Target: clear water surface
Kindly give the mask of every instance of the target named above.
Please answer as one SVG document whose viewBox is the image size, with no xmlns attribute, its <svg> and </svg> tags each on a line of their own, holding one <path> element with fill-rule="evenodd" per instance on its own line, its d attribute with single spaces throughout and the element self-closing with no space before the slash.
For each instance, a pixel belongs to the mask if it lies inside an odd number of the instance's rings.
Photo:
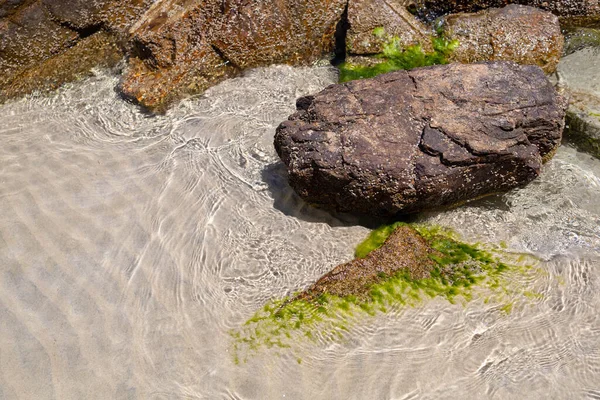
<svg viewBox="0 0 600 400">
<path fill-rule="evenodd" d="M 317 91 L 336 80 L 334 71 L 328 67 L 295 68 L 281 66 L 255 70 L 210 89 L 204 96 L 182 102 L 165 116 L 151 118 L 119 99 L 114 90 L 117 78 L 103 73 L 47 97 L 33 97 L 0 106 L 0 399 L 548 399 L 600 398 L 600 161 L 564 145 L 537 181 L 521 189 L 444 212 L 423 214 L 420 221 L 448 225 L 471 241 L 505 242 L 512 251 L 533 253 L 542 259 L 540 272 L 519 283 L 542 295 L 514 303 L 510 312 L 496 302 L 449 303 L 441 298 L 427 301 L 416 307 L 395 307 L 388 313 L 358 321 L 340 341 L 299 341 L 294 351 L 263 350 L 238 365 L 233 362 L 230 330 L 237 328 L 269 299 L 281 297 L 304 287 L 337 264 L 348 260 L 369 230 L 348 216 L 334 216 L 307 206 L 290 189 L 272 144 L 275 127 L 293 111 L 296 97 Z"/>
</svg>

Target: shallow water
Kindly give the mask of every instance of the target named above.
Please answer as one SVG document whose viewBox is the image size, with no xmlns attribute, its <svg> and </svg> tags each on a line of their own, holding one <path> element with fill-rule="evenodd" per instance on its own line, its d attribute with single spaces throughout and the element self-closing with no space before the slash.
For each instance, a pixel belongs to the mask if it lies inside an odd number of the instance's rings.
<svg viewBox="0 0 600 400">
<path fill-rule="evenodd" d="M 245 77 L 225 82 L 199 98 L 186 100 L 163 117 L 147 117 L 114 93 L 116 79 L 104 73 L 49 97 L 33 97 L 0 107 L 0 399 L 297 399 L 600 398 L 600 210 L 600 161 L 564 146 L 537 181 L 522 189 L 441 213 L 423 214 L 419 220 L 451 226 L 471 241 L 505 242 L 511 251 L 532 253 L 542 259 L 536 271 L 515 284 L 542 296 L 452 304 L 442 299 L 429 300 L 416 307 L 393 307 L 389 313 L 360 319 L 341 340 L 299 341 L 294 349 L 262 350 L 236 366 L 229 331 L 239 327 L 266 302 L 303 288 L 332 267 L 351 258 L 355 246 L 369 231 L 350 216 L 334 216 L 307 206 L 292 193 L 272 145 L 275 126 L 294 110 L 295 98 L 319 90 L 336 79 L 330 68 L 273 67 L 249 72 Z"/>
</svg>

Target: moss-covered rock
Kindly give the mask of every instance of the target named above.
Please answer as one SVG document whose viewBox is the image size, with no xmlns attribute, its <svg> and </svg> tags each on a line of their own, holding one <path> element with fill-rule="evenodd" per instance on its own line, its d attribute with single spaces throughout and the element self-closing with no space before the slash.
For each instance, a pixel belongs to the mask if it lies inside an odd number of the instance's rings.
<svg viewBox="0 0 600 400">
<path fill-rule="evenodd" d="M 359 0 L 353 0 L 348 3 L 348 19 L 349 27 L 346 39 L 346 50 L 348 54 L 355 55 L 375 54 L 383 52 L 386 42 L 392 37 L 396 37 L 396 44 L 403 50 L 413 46 L 419 46 L 426 52 L 434 51 L 431 45 L 431 29 L 412 15 L 406 7 L 411 1 Z"/>
<path fill-rule="evenodd" d="M 231 332 L 234 342 L 234 356 L 236 362 L 244 360 L 247 355 L 263 347 L 287 348 L 301 338 L 333 340 L 344 336 L 361 315 L 373 315 L 379 312 L 385 312 L 391 307 L 416 305 L 424 299 L 440 296 L 454 303 L 459 298 L 469 301 L 476 294 L 482 294 L 485 301 L 495 300 L 501 303 L 506 300 L 505 295 L 516 295 L 530 298 L 533 292 L 523 288 L 511 287 L 505 279 L 512 273 L 526 274 L 531 272 L 536 260 L 529 256 L 512 254 L 498 250 L 485 250 L 482 246 L 463 243 L 450 231 L 441 228 L 397 223 L 375 230 L 357 249 L 357 258 L 332 270 L 303 292 L 289 298 L 273 301 L 263 307 L 239 329 Z M 498 306 L 505 312 L 511 312 L 513 300 Z"/>
<path fill-rule="evenodd" d="M 372 57 L 358 56 L 353 56 L 347 57 L 346 61 L 338 66 L 340 72 L 339 77 L 340 83 L 347 82 L 353 80 L 371 78 L 386 73 L 399 70 L 409 70 L 415 68 L 435 65 L 448 64 L 448 58 L 454 49 L 459 43 L 455 41 L 449 41 L 441 37 L 430 37 L 431 44 L 428 48 L 432 50 L 426 50 L 420 45 L 415 45 L 406 47 L 402 39 L 396 36 L 386 36 L 387 38 L 383 45 L 382 53 Z M 375 33 L 384 32 L 382 27 L 380 31 L 375 31 Z"/>
<path fill-rule="evenodd" d="M 600 47 L 600 29 L 589 28 L 585 27 L 577 27 L 573 28 L 565 29 L 565 42 L 564 55 L 568 55 L 588 47 Z"/>
</svg>

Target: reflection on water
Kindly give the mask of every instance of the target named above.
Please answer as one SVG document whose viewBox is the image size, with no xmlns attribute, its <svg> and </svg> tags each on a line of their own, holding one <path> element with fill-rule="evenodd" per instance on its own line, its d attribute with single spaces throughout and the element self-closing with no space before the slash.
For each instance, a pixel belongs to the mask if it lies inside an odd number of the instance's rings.
<svg viewBox="0 0 600 400">
<path fill-rule="evenodd" d="M 442 213 L 428 213 L 419 219 L 451 226 L 472 241 L 505 241 L 512 250 L 532 252 L 543 259 L 543 271 L 527 284 L 544 297 L 516 304 L 508 315 L 499 305 L 477 301 L 463 306 L 436 299 L 415 308 L 399 308 L 359 323 L 338 342 L 300 342 L 293 353 L 264 351 L 239 366 L 233 363 L 229 330 L 236 328 L 271 298 L 283 296 L 304 287 L 336 264 L 348 260 L 368 230 L 346 215 L 338 218 L 307 206 L 292 193 L 272 146 L 274 128 L 293 111 L 295 98 L 317 91 L 336 79 L 330 68 L 273 67 L 254 71 L 211 89 L 205 96 L 182 103 L 165 117 L 147 117 L 114 94 L 115 77 L 101 75 L 47 98 L 32 98 L 0 107 L 0 399 L 201 399 L 290 399 L 545 398 L 600 398 L 600 162 L 565 146 L 545 168 L 543 176 L 528 187 Z"/>
</svg>

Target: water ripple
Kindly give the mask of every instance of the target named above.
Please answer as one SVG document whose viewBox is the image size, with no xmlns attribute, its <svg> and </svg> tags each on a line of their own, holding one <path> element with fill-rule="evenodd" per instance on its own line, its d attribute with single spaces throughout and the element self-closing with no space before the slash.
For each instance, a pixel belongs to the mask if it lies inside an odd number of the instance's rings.
<svg viewBox="0 0 600 400">
<path fill-rule="evenodd" d="M 542 260 L 536 270 L 513 282 L 532 296 L 508 295 L 501 301 L 450 304 L 442 299 L 428 300 L 414 307 L 395 306 L 375 317 L 354 317 L 354 322 L 336 332 L 315 332 L 313 340 L 299 340 L 294 350 L 266 350 L 240 365 L 234 365 L 229 331 L 238 327 L 268 300 L 283 297 L 305 287 L 332 267 L 351 258 L 354 246 L 369 232 L 354 217 L 331 215 L 306 205 L 292 192 L 272 144 L 275 127 L 293 111 L 296 97 L 318 91 L 336 79 L 332 68 L 295 68 L 280 66 L 254 70 L 180 103 L 164 116 L 151 117 L 119 99 L 114 90 L 118 78 L 100 72 L 89 80 L 63 88 L 53 96 L 33 96 L 1 106 L 0 200 L 0 398 L 72 399 L 91 398 L 220 399 L 339 399 L 358 398 L 430 399 L 449 398 L 600 398 L 600 319 L 597 315 L 600 299 L 600 162 L 565 145 L 545 168 L 540 178 L 526 187 L 443 212 L 422 214 L 421 221 L 451 226 L 471 241 L 504 242 L 512 251 L 534 253 Z"/>
</svg>

